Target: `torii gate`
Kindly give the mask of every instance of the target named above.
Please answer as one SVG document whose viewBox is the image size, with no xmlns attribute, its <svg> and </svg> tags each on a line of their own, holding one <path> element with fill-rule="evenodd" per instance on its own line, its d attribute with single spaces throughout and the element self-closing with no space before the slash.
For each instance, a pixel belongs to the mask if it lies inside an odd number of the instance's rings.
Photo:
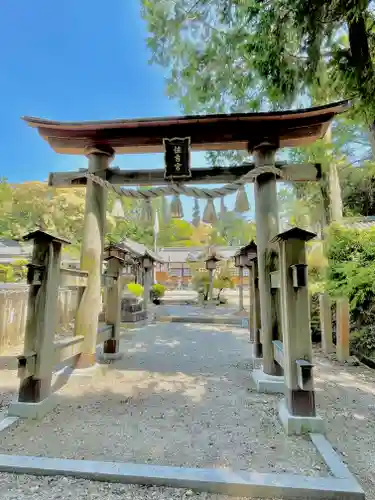
<svg viewBox="0 0 375 500">
<path fill-rule="evenodd" d="M 30 117 L 23 117 L 27 124 L 34 127 L 57 153 L 79 155 L 86 155 L 88 159 L 88 169 L 84 171 L 49 174 L 49 185 L 56 186 L 87 185 L 84 231 L 81 255 L 81 270 L 88 271 L 87 290 L 79 323 L 80 332 L 85 338 L 84 352 L 80 360 L 80 367 L 94 364 L 98 316 L 91 311 L 99 310 L 102 260 L 105 230 L 106 196 L 105 188 L 84 176 L 87 171 L 115 185 L 162 185 L 168 183 L 162 170 L 136 171 L 125 171 L 109 167 L 115 154 L 164 152 L 164 138 L 189 137 L 191 150 L 195 151 L 216 150 L 245 150 L 253 154 L 254 163 L 239 166 L 192 169 L 190 178 L 183 181 L 193 184 L 215 184 L 235 181 L 254 168 L 265 166 L 279 167 L 286 179 L 294 182 L 315 181 L 321 179 L 321 170 L 318 164 L 285 164 L 274 161 L 278 148 L 302 146 L 311 143 L 324 136 L 334 116 L 348 109 L 348 101 L 342 101 L 323 106 L 299 110 L 264 113 L 249 113 L 233 114 L 83 122 L 60 122 Z M 259 284 L 263 369 L 264 375 L 278 375 L 273 352 L 273 319 L 275 306 L 272 296 L 270 271 L 267 260 L 268 252 L 272 245 L 271 240 L 277 236 L 279 216 L 277 205 L 276 187 L 277 175 L 263 172 L 254 179 L 257 252 Z"/>
</svg>

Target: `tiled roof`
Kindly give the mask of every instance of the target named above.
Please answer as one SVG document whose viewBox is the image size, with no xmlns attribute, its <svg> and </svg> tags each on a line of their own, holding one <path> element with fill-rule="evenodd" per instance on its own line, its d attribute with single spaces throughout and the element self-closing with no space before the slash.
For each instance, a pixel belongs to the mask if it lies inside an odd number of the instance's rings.
<svg viewBox="0 0 375 500">
<path fill-rule="evenodd" d="M 158 262 L 163 262 L 163 259 L 161 255 L 156 253 L 149 249 L 144 245 L 140 243 L 127 238 L 122 241 L 119 246 L 123 248 L 136 257 L 142 257 L 147 255 L 153 259 Z"/>
<path fill-rule="evenodd" d="M 196 260 L 200 259 L 203 253 L 207 251 L 207 247 L 201 246 L 203 247 L 166 247 L 159 250 L 159 254 L 165 262 L 176 263 L 184 263 L 190 260 Z M 221 258 L 225 259 L 229 259 L 233 257 L 239 247 L 230 247 L 218 246 L 214 248 Z"/>
</svg>

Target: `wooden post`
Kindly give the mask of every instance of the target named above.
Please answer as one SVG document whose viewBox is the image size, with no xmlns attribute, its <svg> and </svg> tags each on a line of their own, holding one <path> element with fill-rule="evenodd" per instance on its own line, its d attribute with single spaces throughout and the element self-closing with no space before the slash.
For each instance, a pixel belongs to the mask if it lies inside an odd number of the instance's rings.
<svg viewBox="0 0 375 500">
<path fill-rule="evenodd" d="M 108 263 L 107 272 L 108 277 L 113 278 L 113 283 L 108 287 L 106 296 L 107 300 L 106 305 L 106 323 L 113 326 L 112 337 L 104 342 L 103 352 L 107 358 L 116 355 L 118 358 L 120 337 L 121 319 L 121 293 L 122 291 L 121 276 L 124 261 L 114 256 L 107 259 Z"/>
<path fill-rule="evenodd" d="M 249 323 L 250 327 L 250 342 L 253 344 L 252 351 L 253 358 L 262 358 L 262 346 L 260 336 L 260 306 L 258 282 L 258 276 L 257 259 L 253 259 L 249 268 L 249 283 L 250 305 Z"/>
<path fill-rule="evenodd" d="M 243 268 L 241 265 L 239 268 L 239 310 L 240 312 L 243 311 L 244 307 L 243 298 Z"/>
<path fill-rule="evenodd" d="M 154 260 L 147 255 L 144 255 L 142 263 L 143 263 L 144 277 L 144 310 L 147 311 L 150 298 L 151 288 L 151 284 L 152 272 L 154 264 Z"/>
<path fill-rule="evenodd" d="M 88 282 L 77 311 L 76 320 L 76 334 L 84 336 L 83 350 L 77 363 L 77 367 L 83 368 L 95 365 L 95 359 L 98 327 L 101 302 L 102 261 L 105 231 L 107 194 L 106 189 L 88 179 L 86 190 L 86 201 L 82 248 L 81 249 L 81 270 L 88 271 Z M 89 163 L 88 171 L 100 177 L 104 176 L 111 159 L 111 152 L 102 151 L 97 149 L 91 149 L 87 153 Z"/>
<path fill-rule="evenodd" d="M 62 244 L 68 242 L 38 229 L 23 238 L 27 241 L 33 241 L 33 252 L 31 262 L 28 267 L 28 273 L 27 280 L 30 287 L 29 291 L 28 306 L 23 355 L 18 358 L 19 375 L 21 379 L 18 398 L 18 402 L 31 403 L 38 403 L 44 400 L 50 395 L 54 353 L 54 340 L 56 325 Z"/>
<path fill-rule="evenodd" d="M 350 355 L 349 330 L 350 332 L 350 313 L 349 302 L 348 298 L 344 297 L 338 299 L 336 303 L 336 354 L 339 361 L 343 362 L 349 359 Z"/>
<path fill-rule="evenodd" d="M 307 274 L 305 242 L 316 235 L 298 228 L 293 228 L 277 236 L 280 248 L 280 292 L 282 321 L 284 372 L 287 409 L 292 416 L 308 417 L 316 415 L 315 400 L 312 371 L 312 346 L 309 307 L 309 298 L 307 282 Z M 299 377 L 299 369 L 308 374 L 302 385 Z"/>
<path fill-rule="evenodd" d="M 279 217 L 277 204 L 276 187 L 276 180 L 275 175 L 269 174 L 262 174 L 257 177 L 254 183 L 256 228 L 256 235 L 258 259 L 259 287 L 261 320 L 261 331 L 263 355 L 263 372 L 270 375 L 278 375 L 278 370 L 274 361 L 273 352 L 273 319 L 276 313 L 273 309 L 274 304 L 272 300 L 268 254 L 270 247 L 270 240 L 278 233 Z M 256 167 L 269 166 L 275 166 L 275 155 L 276 147 L 270 144 L 262 144 L 254 150 L 254 156 Z"/>
<path fill-rule="evenodd" d="M 254 345 L 255 339 L 253 325 L 252 321 L 253 322 L 255 307 L 255 290 L 253 274 L 252 262 L 251 262 L 248 267 L 248 276 L 249 298 L 249 333 L 250 343 Z"/>
<path fill-rule="evenodd" d="M 147 311 L 148 309 L 149 300 L 150 296 L 150 274 L 149 269 L 144 269 L 144 310 Z"/>
<path fill-rule="evenodd" d="M 321 338 L 323 353 L 328 354 L 332 353 L 336 350 L 333 343 L 332 330 L 332 321 L 331 304 L 331 300 L 328 294 L 324 293 L 319 295 L 319 306 L 320 320 Z"/>
<path fill-rule="evenodd" d="M 214 277 L 214 273 L 213 269 L 210 269 L 209 272 L 209 289 L 208 300 L 211 301 L 213 300 L 213 289 Z"/>
</svg>

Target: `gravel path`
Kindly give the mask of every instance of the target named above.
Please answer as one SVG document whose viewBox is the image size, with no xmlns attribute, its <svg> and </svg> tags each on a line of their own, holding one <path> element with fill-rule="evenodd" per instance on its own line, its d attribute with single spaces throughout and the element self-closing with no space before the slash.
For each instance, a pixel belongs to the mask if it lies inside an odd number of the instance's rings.
<svg viewBox="0 0 375 500">
<path fill-rule="evenodd" d="M 1 453 L 11 453 L 105 460 L 113 460 L 206 467 L 228 466 L 259 471 L 287 471 L 305 474 L 326 475 L 327 471 L 310 443 L 305 438 L 285 438 L 277 418 L 277 397 L 256 394 L 252 391 L 249 376 L 247 335 L 245 330 L 209 325 L 156 324 L 132 332 L 122 343 L 123 359 L 112 365 L 101 366 L 94 378 L 73 377 L 61 391 L 61 405 L 43 420 L 43 427 L 37 423 L 24 423 L 16 429 L 2 433 Z M 356 367 L 342 365 L 327 358 L 315 351 L 317 401 L 319 412 L 327 421 L 327 438 L 340 453 L 365 490 L 367 500 L 375 500 L 375 372 L 362 366 Z M 227 500 L 224 496 L 188 492 L 169 488 L 146 488 L 62 478 L 43 478 L 0 474 L 0 498 L 26 500 L 32 498 L 55 500 L 76 497 L 86 499 L 102 498 L 167 499 L 191 497 L 209 500 Z M 17 380 L 13 371 L 0 371 L 0 385 L 4 408 L 17 386 Z"/>
<path fill-rule="evenodd" d="M 2 441 L 1 452 L 43 456 L 145 463 L 197 467 L 231 467 L 235 469 L 251 469 L 259 472 L 274 471 L 318 475 L 328 472 L 310 440 L 299 437 L 286 437 L 277 417 L 277 397 L 260 395 L 251 390 L 248 335 L 246 330 L 207 325 L 154 324 L 131 333 L 129 338 L 122 340 L 123 359 L 114 364 L 101 366 L 92 378 L 74 376 L 61 392 L 61 404 L 41 422 L 26 422 L 16 429 L 8 431 Z"/>
<path fill-rule="evenodd" d="M 375 500 L 375 372 L 363 366 L 351 366 L 341 364 L 323 356 L 320 350 L 316 349 L 314 362 L 316 366 L 315 379 L 317 401 L 319 412 L 327 422 L 327 437 L 336 450 L 342 454 L 345 461 L 365 491 L 367 500 Z"/>
<path fill-rule="evenodd" d="M 46 477 L 18 476 L 10 474 L 0 474 L 0 498 L 3 500 L 68 500 L 72 499 L 87 500 L 175 500 L 183 499 L 202 500 L 248 500 L 248 499 L 223 495 L 204 493 L 196 493 L 190 490 L 186 490 L 173 488 L 151 487 L 147 487 L 98 482 L 78 479 L 58 477 Z M 279 500 L 277 499 L 267 499 L 270 500 Z"/>
</svg>

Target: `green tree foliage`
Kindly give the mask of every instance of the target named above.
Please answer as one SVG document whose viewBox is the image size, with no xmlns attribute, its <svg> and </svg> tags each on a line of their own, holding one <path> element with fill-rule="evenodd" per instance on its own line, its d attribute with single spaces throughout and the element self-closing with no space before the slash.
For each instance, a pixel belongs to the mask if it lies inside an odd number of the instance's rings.
<svg viewBox="0 0 375 500">
<path fill-rule="evenodd" d="M 27 269 L 26 266 L 28 262 L 22 259 L 20 259 L 11 264 L 0 264 L 0 282 L 11 283 L 23 281 L 26 277 L 27 273 Z"/>
<path fill-rule="evenodd" d="M 253 239 L 255 239 L 255 226 L 254 222 L 250 222 L 243 217 L 243 216 L 232 211 L 228 211 L 220 217 L 214 226 L 213 229 L 221 240 L 221 244 L 226 244 L 232 246 L 244 245 Z M 218 242 L 212 241 L 213 244 L 218 244 L 220 240 Z"/>
<path fill-rule="evenodd" d="M 192 222 L 195 227 L 198 227 L 200 223 L 200 212 L 199 203 L 198 199 L 195 199 L 194 202 L 193 212 L 192 215 Z"/>
<path fill-rule="evenodd" d="M 353 347 L 366 355 L 375 356 L 375 330 L 374 326 L 375 312 L 375 228 L 366 231 L 332 225 L 328 234 L 327 242 L 329 265 L 327 279 L 327 289 L 334 296 L 347 296 L 350 300 L 352 326 L 354 331 L 351 339 Z"/>
<path fill-rule="evenodd" d="M 354 168 L 344 168 L 341 173 L 342 185 L 343 201 L 347 215 L 352 215 L 375 216 L 375 162 L 364 162 L 361 166 Z"/>
<path fill-rule="evenodd" d="M 210 275 L 208 271 L 204 270 L 204 263 L 203 261 L 199 263 L 195 263 L 192 267 L 193 270 L 192 275 L 192 283 L 195 290 L 203 296 L 203 300 L 208 300 L 210 279 Z M 220 301 L 220 296 L 224 289 L 232 289 L 234 285 L 230 272 L 227 266 L 220 266 L 218 271 L 214 277 L 213 286 L 217 293 L 216 300 Z"/>
<path fill-rule="evenodd" d="M 320 88 L 332 88 L 330 93 L 338 97 L 350 97 L 356 102 L 358 111 L 374 135 L 375 99 L 373 90 L 375 86 L 373 59 L 375 46 L 373 5 L 369 0 L 345 1 L 323 0 L 317 3 L 304 0 L 276 0 L 267 3 L 257 0 L 189 0 L 159 1 L 143 0 L 143 13 L 150 32 L 148 43 L 153 55 L 152 60 L 171 69 L 168 90 L 169 94 L 179 98 L 186 112 L 195 112 L 198 108 L 204 112 L 217 112 L 257 110 L 267 107 L 277 108 L 306 100 L 306 92 L 314 101 L 322 97 L 311 92 L 311 86 L 318 84 Z"/>
<path fill-rule="evenodd" d="M 210 113 L 278 109 L 288 106 L 320 104 L 346 97 L 352 98 L 356 104 L 357 117 L 356 131 L 351 127 L 350 140 L 341 142 L 341 148 L 349 159 L 353 145 L 358 146 L 357 140 L 360 130 L 361 140 L 372 126 L 375 115 L 372 62 L 373 44 L 373 14 L 368 2 L 351 3 L 323 1 L 318 3 L 301 0 L 277 0 L 267 4 L 258 0 L 209 0 L 191 1 L 179 0 L 155 2 L 143 0 L 143 14 L 149 28 L 148 44 L 152 54 L 152 61 L 170 70 L 167 89 L 169 95 L 178 98 L 185 113 Z M 310 191 L 305 186 L 295 194 L 304 191 L 308 198 L 318 196 L 323 202 L 315 206 L 315 215 L 319 211 L 319 223 L 323 225 L 342 218 L 342 205 L 337 158 L 333 151 L 338 145 L 336 134 L 343 138 L 340 128 L 350 130 L 343 119 L 333 132 L 333 143 L 309 149 L 299 156 L 313 157 L 323 165 L 323 181 Z M 242 162 L 246 156 L 243 152 L 212 152 L 207 155 L 210 163 L 217 164 Z M 352 29 L 357 29 L 358 38 L 352 36 Z"/>
<path fill-rule="evenodd" d="M 79 250 L 83 232 L 85 197 L 85 189 L 79 188 L 54 189 L 48 187 L 46 183 L 33 182 L 11 185 L 3 178 L 0 182 L 0 237 L 12 239 L 19 239 L 37 226 L 41 226 L 50 231 L 71 241 L 71 245 L 64 247 L 64 251 L 74 258 L 79 257 Z M 252 234 L 253 226 L 239 215 L 232 212 L 226 212 L 225 220 L 219 220 L 214 227 L 200 222 L 197 226 L 185 220 L 179 219 L 169 219 L 163 210 L 167 210 L 165 199 L 161 198 L 153 201 L 153 209 L 159 212 L 159 233 L 157 243 L 158 247 L 179 246 L 177 247 L 205 246 L 209 244 L 231 244 L 246 243 L 248 235 Z M 125 218 L 119 218 L 111 215 L 115 198 L 110 192 L 108 198 L 107 229 L 106 242 L 116 243 L 128 238 L 138 241 L 152 248 L 154 240 L 153 220 L 142 220 L 143 207 L 142 201 L 125 198 L 121 199 Z"/>
</svg>

